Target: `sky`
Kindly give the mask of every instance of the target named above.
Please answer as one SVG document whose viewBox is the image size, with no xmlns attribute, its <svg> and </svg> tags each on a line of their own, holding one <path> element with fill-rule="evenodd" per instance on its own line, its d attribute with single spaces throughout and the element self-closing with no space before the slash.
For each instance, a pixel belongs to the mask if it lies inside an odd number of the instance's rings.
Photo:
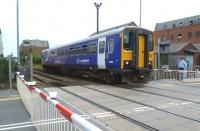
<svg viewBox="0 0 200 131">
<path fill-rule="evenodd" d="M 43 40 L 49 40 L 50 48 L 85 38 L 96 31 L 96 8 L 93 2 L 102 3 L 99 12 L 99 30 L 101 30 L 133 21 L 139 26 L 139 20 L 140 0 L 19 0 L 19 35 L 20 39 L 19 43 L 21 44 L 23 40 L 28 39 L 32 40 L 36 39 Z M 200 15 L 200 0 L 142 0 L 142 27 L 153 31 L 156 23 L 159 23 L 191 16 Z M 4 50 L 4 55 L 6 56 L 11 53 L 13 53 L 15 57 L 17 55 L 16 16 L 16 0 L 0 0 L 0 27 L 2 31 L 2 35 Z"/>
</svg>

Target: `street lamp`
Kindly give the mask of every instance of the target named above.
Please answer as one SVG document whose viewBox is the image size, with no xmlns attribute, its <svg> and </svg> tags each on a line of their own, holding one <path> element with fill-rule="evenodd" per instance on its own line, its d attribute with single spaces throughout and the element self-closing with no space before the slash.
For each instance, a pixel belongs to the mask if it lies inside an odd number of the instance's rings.
<svg viewBox="0 0 200 131">
<path fill-rule="evenodd" d="M 17 18 L 16 16 L 17 20 L 17 24 L 16 22 L 17 26 L 17 51 L 18 63 L 20 66 L 20 57 L 19 44 L 19 7 L 18 0 L 17 1 L 16 8 L 16 12 Z"/>
<path fill-rule="evenodd" d="M 102 4 L 103 3 L 99 3 L 99 4 L 95 2 L 94 4 L 97 10 L 97 35 L 99 32 L 99 9 Z"/>
<path fill-rule="evenodd" d="M 142 15 L 141 17 L 142 5 L 142 0 L 140 0 L 140 28 L 141 26 L 141 19 Z"/>
</svg>

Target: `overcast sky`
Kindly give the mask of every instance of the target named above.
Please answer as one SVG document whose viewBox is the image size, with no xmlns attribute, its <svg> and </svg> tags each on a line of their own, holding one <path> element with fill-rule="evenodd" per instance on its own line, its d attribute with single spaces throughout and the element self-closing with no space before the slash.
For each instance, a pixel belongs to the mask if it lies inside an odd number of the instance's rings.
<svg viewBox="0 0 200 131">
<path fill-rule="evenodd" d="M 96 9 L 93 2 L 100 2 L 103 4 L 100 8 L 100 25 L 99 29 L 101 30 L 115 26 L 133 21 L 139 26 L 139 0 L 19 0 L 19 19 L 20 25 L 19 29 L 20 35 L 20 45 L 24 39 L 33 39 L 48 40 L 50 44 L 50 47 L 54 47 L 60 45 L 84 38 L 96 31 Z M 200 15 L 200 0 L 142 0 L 142 27 L 149 29 L 153 31 L 156 23 L 158 23 L 173 20 L 191 16 Z M 16 50 L 17 45 L 16 38 L 16 0 L 0 0 L 0 27 L 2 31 L 3 35 L 4 52 L 5 56 L 12 52 L 16 57 Z"/>
</svg>

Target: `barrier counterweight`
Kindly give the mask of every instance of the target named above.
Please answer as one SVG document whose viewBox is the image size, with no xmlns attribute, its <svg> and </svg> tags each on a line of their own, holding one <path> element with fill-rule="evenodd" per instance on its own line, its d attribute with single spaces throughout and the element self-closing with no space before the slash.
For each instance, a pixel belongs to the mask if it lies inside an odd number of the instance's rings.
<svg viewBox="0 0 200 131">
<path fill-rule="evenodd" d="M 51 99 L 47 94 L 43 92 L 39 89 L 34 86 L 36 84 L 33 82 L 26 82 L 23 78 L 23 76 L 18 73 L 17 74 L 17 88 L 23 102 L 31 117 L 31 119 L 38 131 L 101 131 L 101 129 L 100 129 L 84 119 L 75 113 L 74 113 L 66 107 L 54 99 Z"/>
</svg>

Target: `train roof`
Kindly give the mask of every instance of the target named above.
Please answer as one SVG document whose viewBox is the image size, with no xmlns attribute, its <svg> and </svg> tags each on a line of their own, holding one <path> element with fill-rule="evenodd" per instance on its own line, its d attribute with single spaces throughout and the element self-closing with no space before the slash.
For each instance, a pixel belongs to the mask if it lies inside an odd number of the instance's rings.
<svg viewBox="0 0 200 131">
<path fill-rule="evenodd" d="M 76 41 L 69 43 L 67 43 L 63 45 L 49 49 L 46 49 L 41 52 L 43 52 L 57 49 L 68 46 L 84 42 L 99 38 L 109 35 L 117 34 L 121 32 L 125 29 L 130 28 L 138 28 L 140 27 L 132 26 L 126 26 L 116 29 L 110 30 L 106 32 L 91 36 L 88 37 L 84 39 Z"/>
</svg>

